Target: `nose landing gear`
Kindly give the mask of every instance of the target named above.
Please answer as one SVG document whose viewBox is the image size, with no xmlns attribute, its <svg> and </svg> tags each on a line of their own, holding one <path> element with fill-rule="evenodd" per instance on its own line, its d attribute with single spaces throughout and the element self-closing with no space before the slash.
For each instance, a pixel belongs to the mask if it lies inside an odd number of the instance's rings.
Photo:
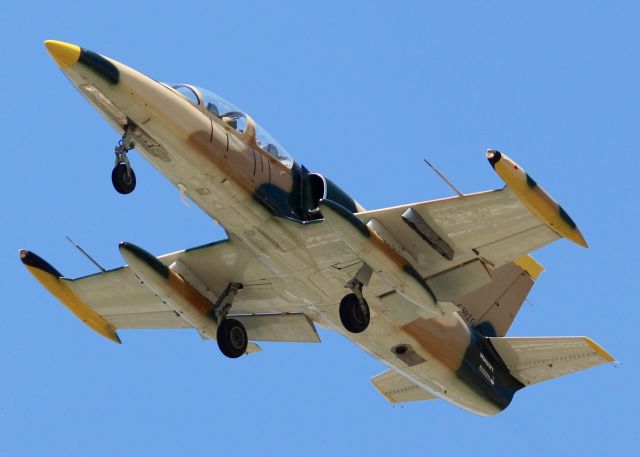
<svg viewBox="0 0 640 457">
<path fill-rule="evenodd" d="M 127 156 L 128 151 L 134 148 L 135 144 L 132 138 L 130 138 L 131 127 L 126 125 L 124 134 L 116 146 L 114 151 L 116 156 L 115 161 L 115 166 L 111 174 L 112 183 L 116 191 L 121 194 L 129 194 L 135 189 L 136 183 L 136 178 Z"/>
</svg>

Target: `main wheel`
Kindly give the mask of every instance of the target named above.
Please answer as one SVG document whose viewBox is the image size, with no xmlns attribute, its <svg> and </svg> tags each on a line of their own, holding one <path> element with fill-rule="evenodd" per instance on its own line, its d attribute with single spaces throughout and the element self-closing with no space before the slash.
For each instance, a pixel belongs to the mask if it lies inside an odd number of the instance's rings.
<svg viewBox="0 0 640 457">
<path fill-rule="evenodd" d="M 369 307 L 366 301 L 361 304 L 355 294 L 352 293 L 347 295 L 340 301 L 339 312 L 342 324 L 350 333 L 361 333 L 367 328 L 370 322 L 370 314 Z"/>
<path fill-rule="evenodd" d="M 217 331 L 217 343 L 222 353 L 229 358 L 237 358 L 246 353 L 248 343 L 248 339 L 246 331 L 242 323 L 235 319 L 223 319 L 219 325 Z"/>
<path fill-rule="evenodd" d="M 132 192 L 135 188 L 136 184 L 136 179 L 135 174 L 130 167 L 130 174 L 127 173 L 127 166 L 123 163 L 119 163 L 113 170 L 111 176 L 113 185 L 116 191 L 122 194 L 128 194 Z"/>
</svg>

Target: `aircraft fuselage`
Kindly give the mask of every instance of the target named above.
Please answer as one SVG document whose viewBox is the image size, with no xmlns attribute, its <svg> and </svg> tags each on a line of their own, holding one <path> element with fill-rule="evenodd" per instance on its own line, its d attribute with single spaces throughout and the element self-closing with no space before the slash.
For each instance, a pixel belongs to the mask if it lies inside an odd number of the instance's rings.
<svg viewBox="0 0 640 457">
<path fill-rule="evenodd" d="M 421 318 L 400 325 L 386 312 L 375 293 L 385 285 L 375 279 L 363 291 L 371 308 L 371 324 L 365 332 L 357 334 L 348 333 L 339 322 L 337 305 L 345 292 L 344 285 L 352 276 L 359 261 L 323 220 L 317 209 L 318 199 L 329 198 L 354 212 L 363 211 L 362 207 L 328 180 L 316 175 L 311 178 L 304 168 L 295 163 L 287 165 L 256 143 L 253 122 L 247 115 L 245 131 L 239 131 L 233 119 L 225 119 L 207 110 L 197 88 L 193 88 L 199 103 L 191 102 L 172 88 L 156 81 L 120 63 L 83 49 L 78 61 L 67 65 L 59 62 L 68 78 L 119 133 L 127 132 L 139 153 L 205 212 L 224 227 L 232 241 L 246 245 L 271 273 L 267 280 L 291 305 L 291 311 L 303 312 L 321 325 L 341 333 L 372 355 L 406 376 L 428 392 L 475 413 L 485 415 L 495 414 L 507 406 L 515 392 L 522 386 L 509 372 L 482 333 L 473 329 L 455 312 L 431 319 Z M 327 242 L 333 243 L 335 249 L 326 249 Z"/>
</svg>

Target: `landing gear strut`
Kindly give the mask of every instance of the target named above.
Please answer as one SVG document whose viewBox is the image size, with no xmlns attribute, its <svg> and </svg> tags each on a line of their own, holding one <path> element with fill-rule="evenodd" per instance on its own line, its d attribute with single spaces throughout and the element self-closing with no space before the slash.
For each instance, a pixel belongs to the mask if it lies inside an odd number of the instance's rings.
<svg viewBox="0 0 640 457">
<path fill-rule="evenodd" d="M 210 316 L 218 322 L 218 326 L 216 338 L 219 348 L 224 355 L 230 358 L 237 358 L 245 354 L 248 346 L 248 338 L 246 330 L 243 324 L 236 319 L 226 317 L 231 308 L 233 300 L 238 290 L 242 288 L 242 284 L 236 283 L 229 283 L 218 299 L 216 303 L 211 311 Z"/>
<path fill-rule="evenodd" d="M 111 175 L 113 185 L 116 191 L 122 194 L 129 194 L 135 189 L 136 183 L 136 178 L 127 156 L 128 151 L 134 148 L 134 140 L 129 136 L 133 128 L 128 125 L 125 128 L 125 132 L 115 148 L 115 166 Z"/>
<path fill-rule="evenodd" d="M 372 272 L 371 268 L 365 263 L 353 279 L 348 282 L 346 287 L 350 288 L 353 292 L 347 295 L 341 300 L 339 308 L 339 313 L 342 324 L 350 333 L 360 333 L 367 329 L 370 322 L 370 310 L 368 304 L 362 294 L 362 287 L 369 282 Z"/>
</svg>

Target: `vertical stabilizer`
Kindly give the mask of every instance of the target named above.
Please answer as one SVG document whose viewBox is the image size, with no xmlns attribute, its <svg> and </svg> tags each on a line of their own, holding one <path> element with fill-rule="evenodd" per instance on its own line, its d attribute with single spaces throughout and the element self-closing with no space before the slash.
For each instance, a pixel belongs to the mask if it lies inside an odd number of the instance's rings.
<svg viewBox="0 0 640 457">
<path fill-rule="evenodd" d="M 507 332 L 525 300 L 535 281 L 544 268 L 532 257 L 527 255 L 491 271 L 492 282 L 464 296 L 457 300 L 460 315 L 466 320 L 469 325 L 487 336 L 504 336 Z"/>
</svg>

